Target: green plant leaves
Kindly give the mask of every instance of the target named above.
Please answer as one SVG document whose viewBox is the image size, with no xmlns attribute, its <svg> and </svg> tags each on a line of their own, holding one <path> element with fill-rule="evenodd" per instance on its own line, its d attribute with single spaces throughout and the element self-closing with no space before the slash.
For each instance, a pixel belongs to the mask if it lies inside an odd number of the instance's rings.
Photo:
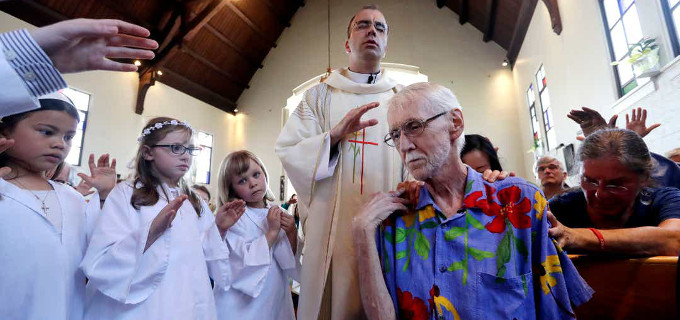
<svg viewBox="0 0 680 320">
<path fill-rule="evenodd" d="M 420 255 L 423 259 L 427 259 L 429 255 L 430 249 L 430 243 L 427 239 L 422 233 L 418 232 L 416 237 L 415 244 L 415 249 L 418 255 Z"/>
<path fill-rule="evenodd" d="M 484 228 L 484 226 L 470 214 L 468 212 L 466 215 L 466 222 L 471 225 L 475 228 L 479 230 L 483 230 Z"/>
<path fill-rule="evenodd" d="M 511 228 L 508 228 L 499 244 L 497 248 L 496 256 L 497 272 L 497 277 L 503 277 L 507 270 L 505 264 L 510 261 L 511 253 L 511 240 L 512 242 Z"/>
<path fill-rule="evenodd" d="M 468 247 L 468 253 L 474 257 L 475 259 L 479 261 L 486 258 L 490 258 L 494 257 L 494 253 L 492 252 L 480 250 L 472 247 Z"/>
<path fill-rule="evenodd" d="M 455 239 L 455 238 L 464 234 L 467 229 L 463 227 L 453 227 L 445 233 L 445 240 L 447 241 L 451 241 Z"/>
</svg>

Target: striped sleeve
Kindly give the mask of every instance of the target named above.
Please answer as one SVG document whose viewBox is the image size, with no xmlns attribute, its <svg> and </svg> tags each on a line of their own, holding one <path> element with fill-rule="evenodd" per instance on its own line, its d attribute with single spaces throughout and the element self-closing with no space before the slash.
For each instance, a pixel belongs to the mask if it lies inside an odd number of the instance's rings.
<svg viewBox="0 0 680 320">
<path fill-rule="evenodd" d="M 23 80 L 25 85 L 32 97 L 36 98 L 40 96 L 66 88 L 67 84 L 48 56 L 38 45 L 25 28 L 0 34 L 0 45 L 6 59 L 10 65 Z"/>
</svg>

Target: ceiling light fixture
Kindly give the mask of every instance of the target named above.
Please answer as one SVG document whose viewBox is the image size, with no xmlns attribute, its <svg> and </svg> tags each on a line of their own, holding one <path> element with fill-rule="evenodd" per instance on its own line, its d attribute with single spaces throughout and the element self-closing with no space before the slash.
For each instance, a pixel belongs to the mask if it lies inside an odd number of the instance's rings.
<svg viewBox="0 0 680 320">
<path fill-rule="evenodd" d="M 507 58 L 503 60 L 502 65 L 503 67 L 507 67 L 509 64 L 509 62 Z"/>
<path fill-rule="evenodd" d="M 141 66 L 141 62 L 139 60 L 135 60 L 134 63 L 134 65 L 138 67 Z"/>
</svg>

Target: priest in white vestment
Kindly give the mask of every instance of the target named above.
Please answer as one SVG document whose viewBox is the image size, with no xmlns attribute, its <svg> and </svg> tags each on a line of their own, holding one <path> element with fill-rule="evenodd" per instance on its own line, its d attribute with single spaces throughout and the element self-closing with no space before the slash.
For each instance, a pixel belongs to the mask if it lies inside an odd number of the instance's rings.
<svg viewBox="0 0 680 320">
<path fill-rule="evenodd" d="M 308 90 L 284 127 L 276 143 L 276 151 L 299 197 L 300 223 L 305 239 L 303 255 L 298 319 L 365 319 L 361 303 L 356 262 L 351 234 L 352 219 L 360 206 L 375 192 L 394 190 L 402 178 L 402 165 L 398 154 L 383 141 L 389 130 L 386 119 L 386 101 L 396 93 L 399 85 L 379 66 L 387 46 L 387 23 L 381 12 L 374 6 L 364 6 L 352 19 L 348 27 L 348 38 L 345 46 L 350 58 L 350 66 L 333 72 L 325 81 Z"/>
</svg>

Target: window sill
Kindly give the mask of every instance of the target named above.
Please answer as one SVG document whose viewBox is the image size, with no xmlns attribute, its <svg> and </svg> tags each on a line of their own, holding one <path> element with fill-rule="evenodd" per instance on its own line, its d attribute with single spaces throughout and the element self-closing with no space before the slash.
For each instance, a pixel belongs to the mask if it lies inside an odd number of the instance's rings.
<svg viewBox="0 0 680 320">
<path fill-rule="evenodd" d="M 657 91 L 658 87 L 657 85 L 658 79 L 670 75 L 676 77 L 671 82 L 680 82 L 680 56 L 678 56 L 662 67 L 659 74 L 653 77 L 647 82 L 637 87 L 624 96 L 617 100 L 610 108 L 613 114 L 617 114 L 622 112 L 651 94 Z"/>
</svg>

